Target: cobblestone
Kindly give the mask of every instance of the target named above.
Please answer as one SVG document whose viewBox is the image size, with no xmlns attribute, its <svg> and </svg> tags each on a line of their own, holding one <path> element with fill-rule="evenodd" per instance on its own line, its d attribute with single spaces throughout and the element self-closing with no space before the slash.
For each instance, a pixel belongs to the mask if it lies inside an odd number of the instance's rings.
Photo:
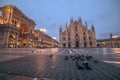
<svg viewBox="0 0 120 80">
<path fill-rule="evenodd" d="M 120 78 L 119 73 L 120 75 L 120 69 L 114 66 L 100 61 L 98 64 L 92 63 L 94 62 L 89 62 L 89 63 L 92 68 L 92 70 L 79 70 L 77 69 L 75 64 L 73 60 L 72 62 L 72 59 L 65 60 L 64 57 L 64 55 L 53 55 L 52 59 L 51 57 L 50 59 L 49 55 L 33 55 L 31 56 L 25 57 L 14 60 L 7 61 L 5 62 L 1 62 L 0 65 L 0 71 L 2 74 L 0 75 L 0 79 L 5 80 L 11 78 L 13 78 L 13 74 L 14 76 L 16 75 L 32 77 L 42 79 L 42 78 L 46 79 L 45 78 L 53 80 L 119 80 Z M 6 75 L 1 75 L 4 74 Z"/>
<path fill-rule="evenodd" d="M 43 54 L 35 55 L 31 55 L 23 57 L 16 59 L 3 62 L 0 62 L 0 80 L 120 80 L 120 68 L 107 63 L 103 62 L 99 60 L 96 60 L 100 63 L 95 63 L 92 61 L 88 61 L 89 66 L 93 69 L 91 70 L 82 69 L 84 70 L 78 70 L 75 63 L 75 59 L 74 62 L 70 56 L 72 54 L 68 54 L 68 50 L 65 54 L 66 55 L 59 55 L 53 54 L 51 58 L 50 55 L 41 55 Z M 67 58 L 69 59 L 65 59 L 65 56 L 69 57 Z M 82 62 L 79 62 L 80 65 L 82 65 Z M 64 50 L 63 52 L 65 52 Z"/>
</svg>

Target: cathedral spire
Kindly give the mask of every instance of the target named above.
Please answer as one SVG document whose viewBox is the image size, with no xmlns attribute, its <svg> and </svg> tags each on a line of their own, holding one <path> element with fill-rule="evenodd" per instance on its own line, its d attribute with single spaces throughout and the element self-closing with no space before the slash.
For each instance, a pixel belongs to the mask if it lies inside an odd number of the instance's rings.
<svg viewBox="0 0 120 80">
<path fill-rule="evenodd" d="M 67 26 L 67 21 L 66 23 L 66 28 Z"/>
<path fill-rule="evenodd" d="M 71 17 L 70 19 L 70 23 L 72 23 L 73 22 L 73 18 Z"/>
<path fill-rule="evenodd" d="M 113 34 L 111 32 L 110 35 L 110 39 L 112 39 Z"/>
<path fill-rule="evenodd" d="M 96 31 L 94 29 L 94 24 L 92 24 L 91 27 L 92 31 Z"/>
<path fill-rule="evenodd" d="M 62 30 L 62 27 L 60 26 L 59 31 L 61 34 Z"/>
<path fill-rule="evenodd" d="M 82 21 L 81 17 L 78 17 L 78 22 L 82 23 Z"/>
<path fill-rule="evenodd" d="M 87 21 L 85 21 L 85 25 L 88 29 Z"/>
</svg>

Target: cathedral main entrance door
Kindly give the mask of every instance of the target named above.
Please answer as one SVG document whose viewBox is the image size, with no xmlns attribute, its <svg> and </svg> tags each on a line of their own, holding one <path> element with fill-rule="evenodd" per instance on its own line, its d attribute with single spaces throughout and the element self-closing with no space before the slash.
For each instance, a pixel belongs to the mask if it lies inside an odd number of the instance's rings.
<svg viewBox="0 0 120 80">
<path fill-rule="evenodd" d="M 86 43 L 84 43 L 84 47 L 87 47 Z"/>
<path fill-rule="evenodd" d="M 76 41 L 76 46 L 74 47 L 79 47 L 79 43 L 80 42 Z"/>
</svg>

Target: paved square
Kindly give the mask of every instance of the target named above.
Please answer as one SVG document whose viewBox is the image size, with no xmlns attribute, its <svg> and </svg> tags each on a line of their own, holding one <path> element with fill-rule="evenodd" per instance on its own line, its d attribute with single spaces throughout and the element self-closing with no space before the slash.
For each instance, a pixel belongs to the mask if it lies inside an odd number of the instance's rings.
<svg viewBox="0 0 120 80">
<path fill-rule="evenodd" d="M 120 68 L 104 62 L 100 61 L 99 58 L 100 60 L 102 56 L 97 53 L 95 53 L 99 55 L 95 55 L 94 53 L 99 50 L 92 48 L 94 49 L 59 49 L 56 51 L 55 51 L 56 49 L 51 50 L 51 49 L 43 53 L 39 53 L 34 55 L 30 55 L 23 57 L 11 60 L 10 60 L 3 62 L 0 63 L 0 80 L 120 80 Z M 93 68 L 91 69 L 93 70 L 88 70 L 84 68 L 82 71 L 82 69 L 78 69 L 76 65 L 76 61 L 74 61 L 71 57 L 71 55 L 75 55 L 76 54 L 83 55 L 83 53 L 85 57 L 87 55 L 92 55 L 94 59 L 95 59 L 100 63 L 96 63 L 92 60 L 88 60 L 89 67 Z M 83 62 L 82 60 L 77 62 L 82 66 L 83 66 L 82 62 Z M 67 58 L 64 57 L 67 56 Z M 110 51 L 109 49 L 108 51 Z M 97 58 L 99 59 L 96 59 Z"/>
</svg>

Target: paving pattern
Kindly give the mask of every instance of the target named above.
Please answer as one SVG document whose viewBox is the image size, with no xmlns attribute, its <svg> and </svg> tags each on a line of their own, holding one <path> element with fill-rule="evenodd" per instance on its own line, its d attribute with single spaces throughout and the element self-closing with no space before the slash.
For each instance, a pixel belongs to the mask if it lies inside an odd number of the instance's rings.
<svg viewBox="0 0 120 80">
<path fill-rule="evenodd" d="M 110 64 L 99 61 L 99 63 L 95 63 L 92 61 L 88 61 L 89 65 L 92 69 L 93 70 L 86 70 L 88 69 L 80 70 L 76 67 L 75 60 L 74 62 L 70 56 L 72 54 L 66 54 L 70 51 L 65 51 L 67 52 L 63 55 L 55 55 L 57 54 L 49 55 L 43 55 L 41 54 L 37 55 L 33 55 L 27 56 L 20 58 L 3 62 L 0 63 L 0 80 L 120 80 L 120 68 L 114 66 Z M 67 58 L 69 59 L 65 59 L 65 56 L 69 57 Z M 82 65 L 80 61 L 79 63 Z"/>
</svg>

